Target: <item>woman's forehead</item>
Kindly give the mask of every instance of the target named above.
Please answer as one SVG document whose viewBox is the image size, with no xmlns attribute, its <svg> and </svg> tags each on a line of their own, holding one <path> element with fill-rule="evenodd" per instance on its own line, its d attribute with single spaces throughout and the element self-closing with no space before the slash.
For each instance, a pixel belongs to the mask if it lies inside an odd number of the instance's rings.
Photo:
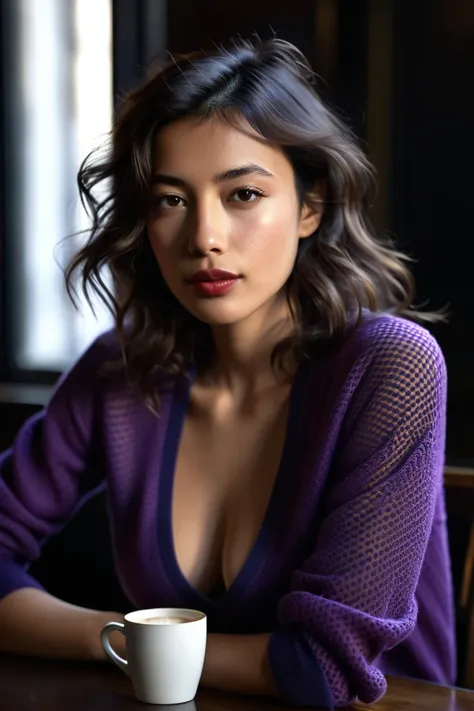
<svg viewBox="0 0 474 711">
<path fill-rule="evenodd" d="M 292 166 L 281 148 L 267 141 L 242 119 L 236 125 L 222 118 L 212 117 L 204 121 L 193 117 L 179 120 L 167 126 L 158 133 L 155 140 L 153 166 L 155 173 L 178 173 L 177 177 L 196 176 L 209 179 L 239 166 L 253 164 L 260 167 L 272 175 L 283 178 L 292 177 Z"/>
</svg>

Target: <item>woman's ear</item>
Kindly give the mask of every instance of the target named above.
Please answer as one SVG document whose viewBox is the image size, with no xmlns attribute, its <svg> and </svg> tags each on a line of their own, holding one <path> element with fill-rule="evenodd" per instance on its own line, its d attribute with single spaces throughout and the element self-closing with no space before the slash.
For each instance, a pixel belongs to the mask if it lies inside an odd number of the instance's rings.
<svg viewBox="0 0 474 711">
<path fill-rule="evenodd" d="M 312 192 L 307 193 L 301 210 L 299 225 L 299 238 L 306 238 L 313 234 L 319 227 L 324 211 L 324 205 L 326 194 L 326 181 L 320 179 Z"/>
</svg>

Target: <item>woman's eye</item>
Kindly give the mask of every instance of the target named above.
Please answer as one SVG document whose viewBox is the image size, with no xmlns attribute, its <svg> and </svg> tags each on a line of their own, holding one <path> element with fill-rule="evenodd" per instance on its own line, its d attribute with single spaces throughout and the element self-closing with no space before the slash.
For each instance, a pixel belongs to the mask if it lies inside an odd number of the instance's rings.
<svg viewBox="0 0 474 711">
<path fill-rule="evenodd" d="M 234 192 L 231 197 L 237 202 L 246 203 L 251 203 L 256 202 L 263 196 L 262 192 L 253 188 L 243 188 Z"/>
<path fill-rule="evenodd" d="M 164 195 L 155 196 L 154 201 L 156 207 L 164 209 L 182 207 L 185 202 L 183 198 L 177 195 L 169 194 Z"/>
</svg>

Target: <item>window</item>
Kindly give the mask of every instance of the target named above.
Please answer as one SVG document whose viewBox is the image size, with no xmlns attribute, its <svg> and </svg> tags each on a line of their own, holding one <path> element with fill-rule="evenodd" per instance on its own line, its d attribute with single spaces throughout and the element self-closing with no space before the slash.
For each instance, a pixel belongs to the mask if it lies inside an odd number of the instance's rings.
<svg viewBox="0 0 474 711">
<path fill-rule="evenodd" d="M 76 182 L 77 171 L 82 160 L 95 147 L 103 143 L 110 128 L 113 106 L 112 53 L 112 0 L 8 0 L 4 5 L 3 27 L 6 40 L 4 59 L 5 106 L 5 201 L 9 288 L 7 307 L 12 316 L 12 354 L 15 366 L 21 369 L 61 371 L 69 365 L 98 333 L 111 326 L 111 317 L 103 306 L 97 302 L 96 318 L 84 301 L 80 312 L 75 311 L 66 295 L 62 268 L 87 235 L 70 236 L 88 227 L 88 218 L 80 202 Z"/>
</svg>

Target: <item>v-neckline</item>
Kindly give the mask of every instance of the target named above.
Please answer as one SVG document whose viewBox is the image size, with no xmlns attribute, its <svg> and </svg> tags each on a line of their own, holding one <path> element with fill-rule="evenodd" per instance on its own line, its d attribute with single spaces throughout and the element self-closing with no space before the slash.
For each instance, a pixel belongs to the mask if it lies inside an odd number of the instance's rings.
<svg viewBox="0 0 474 711">
<path fill-rule="evenodd" d="M 178 563 L 175 550 L 172 523 L 172 501 L 175 472 L 180 442 L 190 399 L 191 388 L 196 376 L 195 371 L 189 371 L 185 383 L 177 383 L 173 392 L 170 414 L 166 430 L 159 485 L 158 518 L 158 546 L 168 579 L 179 598 L 188 601 L 187 604 L 199 607 L 204 611 L 227 605 L 234 599 L 241 599 L 259 567 L 271 540 L 272 532 L 278 524 L 290 481 L 294 448 L 300 429 L 300 418 L 305 389 L 304 384 L 307 364 L 300 364 L 291 386 L 289 410 L 284 443 L 280 461 L 270 497 L 258 534 L 244 563 L 229 587 L 216 599 L 197 590 L 184 575 Z"/>
</svg>

